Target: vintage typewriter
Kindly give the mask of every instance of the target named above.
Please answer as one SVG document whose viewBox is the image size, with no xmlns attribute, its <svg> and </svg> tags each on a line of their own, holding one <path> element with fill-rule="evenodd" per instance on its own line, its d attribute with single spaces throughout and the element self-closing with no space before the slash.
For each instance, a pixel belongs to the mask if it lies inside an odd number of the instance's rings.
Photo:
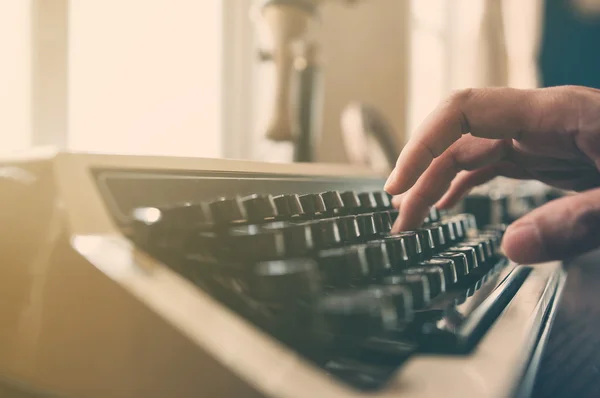
<svg viewBox="0 0 600 398">
<path fill-rule="evenodd" d="M 501 252 L 504 223 L 482 223 L 469 212 L 432 210 L 421 228 L 396 234 L 389 233 L 397 213 L 383 189 L 383 177 L 343 166 L 275 164 L 227 160 L 93 155 L 39 150 L 0 161 L 0 193 L 3 205 L 0 211 L 0 375 L 5 379 L 62 397 L 470 397 L 526 396 L 530 389 L 565 279 L 559 263 L 527 265 L 510 263 Z"/>
</svg>

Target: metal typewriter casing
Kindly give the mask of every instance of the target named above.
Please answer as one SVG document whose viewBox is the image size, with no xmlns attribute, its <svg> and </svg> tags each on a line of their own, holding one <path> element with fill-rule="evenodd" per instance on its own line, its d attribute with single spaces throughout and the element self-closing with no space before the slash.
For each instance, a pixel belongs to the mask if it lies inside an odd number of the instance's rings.
<svg viewBox="0 0 600 398">
<path fill-rule="evenodd" d="M 43 149 L 0 159 L 0 195 L 3 205 L 0 211 L 0 375 L 64 397 L 298 397 L 355 397 L 368 395 L 336 381 L 160 263 L 135 248 L 124 235 L 119 220 L 127 215 L 106 194 L 106 178 L 164 178 L 195 189 L 164 189 L 150 195 L 131 184 L 132 200 L 146 197 L 144 206 L 172 200 L 188 200 L 199 193 L 208 198 L 220 193 L 214 188 L 253 192 L 278 190 L 295 192 L 350 188 L 379 189 L 384 180 L 365 171 L 339 166 L 259 163 L 229 160 L 75 154 Z M 379 391 L 367 394 L 373 397 L 504 397 L 528 393 L 565 279 L 560 263 L 537 264 L 513 299 L 472 353 L 466 356 L 417 356 L 402 366 L 393 379 Z"/>
</svg>

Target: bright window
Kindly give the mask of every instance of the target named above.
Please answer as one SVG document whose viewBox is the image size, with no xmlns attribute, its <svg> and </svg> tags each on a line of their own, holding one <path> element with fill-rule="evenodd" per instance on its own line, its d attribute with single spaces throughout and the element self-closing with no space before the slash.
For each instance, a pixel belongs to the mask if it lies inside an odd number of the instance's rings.
<svg viewBox="0 0 600 398">
<path fill-rule="evenodd" d="M 69 148 L 80 150 L 139 154 L 216 157 L 222 154 L 221 117 L 221 0 L 104 0 L 100 1 L 70 1 L 69 20 Z"/>
<path fill-rule="evenodd" d="M 17 150 L 29 146 L 30 140 L 30 108 L 29 104 L 30 84 L 30 54 L 29 50 L 30 36 L 30 12 L 29 1 L 23 0 L 2 0 L 0 4 L 0 152 Z"/>
<path fill-rule="evenodd" d="M 231 20 L 248 19 L 247 0 L 51 0 L 1 0 L 0 8 L 0 151 L 10 151 L 34 145 L 51 145 L 83 151 L 132 154 L 219 157 L 224 155 L 224 121 L 232 118 L 236 111 L 224 105 L 225 78 L 232 79 L 237 70 L 246 68 L 243 62 L 227 62 L 224 57 L 234 58 L 237 50 L 225 49 L 248 32 L 238 32 Z"/>
</svg>

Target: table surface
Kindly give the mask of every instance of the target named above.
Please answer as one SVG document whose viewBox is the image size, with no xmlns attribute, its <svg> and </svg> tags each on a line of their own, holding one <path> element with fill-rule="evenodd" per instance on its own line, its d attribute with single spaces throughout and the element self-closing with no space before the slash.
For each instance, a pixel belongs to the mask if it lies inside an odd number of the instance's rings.
<svg viewBox="0 0 600 398">
<path fill-rule="evenodd" d="M 561 397 L 600 397 L 600 251 L 595 251 L 567 263 L 567 280 L 556 318 L 550 334 L 547 347 L 540 363 L 540 367 L 533 392 L 533 398 Z"/>
</svg>

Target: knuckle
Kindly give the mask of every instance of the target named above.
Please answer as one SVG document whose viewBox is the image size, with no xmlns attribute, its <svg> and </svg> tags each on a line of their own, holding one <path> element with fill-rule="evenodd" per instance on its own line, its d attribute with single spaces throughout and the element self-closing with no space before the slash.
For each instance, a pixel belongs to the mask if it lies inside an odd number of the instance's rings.
<svg viewBox="0 0 600 398">
<path fill-rule="evenodd" d="M 471 88 L 465 88 L 461 89 L 457 89 L 452 91 L 447 98 L 447 102 L 452 105 L 459 105 L 463 104 L 469 100 L 475 93 L 477 89 Z"/>
</svg>

